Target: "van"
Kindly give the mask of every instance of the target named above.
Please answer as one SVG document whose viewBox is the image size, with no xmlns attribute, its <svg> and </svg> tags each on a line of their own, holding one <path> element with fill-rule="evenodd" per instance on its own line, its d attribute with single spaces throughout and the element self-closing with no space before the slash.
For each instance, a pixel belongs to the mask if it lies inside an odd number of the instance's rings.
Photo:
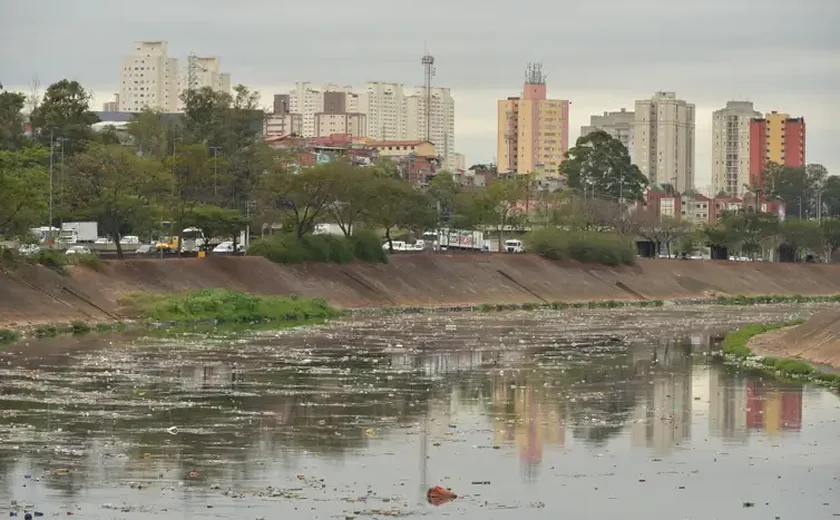
<svg viewBox="0 0 840 520">
<path fill-rule="evenodd" d="M 524 249 L 523 248 L 522 240 L 514 239 L 504 241 L 505 251 L 508 253 L 522 253 Z"/>
</svg>

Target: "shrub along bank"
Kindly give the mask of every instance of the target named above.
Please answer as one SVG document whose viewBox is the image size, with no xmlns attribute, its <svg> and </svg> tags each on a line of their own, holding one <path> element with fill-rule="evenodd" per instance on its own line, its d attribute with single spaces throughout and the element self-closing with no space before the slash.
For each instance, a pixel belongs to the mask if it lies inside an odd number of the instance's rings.
<svg viewBox="0 0 840 520">
<path fill-rule="evenodd" d="M 138 317 L 152 320 L 185 325 L 212 321 L 221 324 L 262 323 L 274 323 L 292 325 L 323 321 L 340 314 L 323 299 L 301 299 L 293 295 L 288 297 L 254 295 L 225 289 L 204 289 L 176 294 L 137 294 L 122 298 L 121 303 L 128 312 Z"/>
<path fill-rule="evenodd" d="M 528 250 L 546 258 L 554 260 L 576 260 L 583 263 L 600 264 L 613 266 L 633 264 L 636 253 L 636 248 L 632 238 L 615 233 L 607 232 L 596 232 L 568 231 L 557 228 L 542 228 L 530 232 L 525 238 L 525 243 Z"/>
<path fill-rule="evenodd" d="M 757 368 L 770 373 L 794 379 L 804 379 L 840 391 L 840 374 L 833 374 L 820 371 L 808 363 L 800 360 L 755 356 L 749 348 L 748 343 L 751 338 L 760 334 L 773 330 L 802 324 L 804 320 L 795 320 L 787 322 L 761 325 L 751 325 L 727 334 L 723 343 L 723 352 L 726 357 L 741 365 L 753 368 Z"/>
<path fill-rule="evenodd" d="M 262 256 L 276 263 L 293 264 L 316 262 L 323 262 L 344 264 L 356 261 L 375 263 L 388 263 L 388 257 L 381 245 L 380 238 L 372 231 L 361 231 L 353 234 L 350 238 L 333 235 L 306 235 L 299 237 L 293 234 L 272 235 L 254 241 L 247 250 L 247 254 L 251 256 Z"/>
</svg>

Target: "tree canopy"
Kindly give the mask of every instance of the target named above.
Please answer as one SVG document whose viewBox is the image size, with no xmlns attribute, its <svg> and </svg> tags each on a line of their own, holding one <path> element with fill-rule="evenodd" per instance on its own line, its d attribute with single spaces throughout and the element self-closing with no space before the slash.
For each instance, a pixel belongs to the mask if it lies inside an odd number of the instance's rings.
<svg viewBox="0 0 840 520">
<path fill-rule="evenodd" d="M 578 138 L 575 146 L 566 153 L 566 159 L 561 165 L 561 172 L 567 176 L 568 187 L 603 198 L 632 201 L 641 200 L 648 182 L 637 166 L 633 165 L 626 147 L 617 139 L 600 130 Z"/>
</svg>

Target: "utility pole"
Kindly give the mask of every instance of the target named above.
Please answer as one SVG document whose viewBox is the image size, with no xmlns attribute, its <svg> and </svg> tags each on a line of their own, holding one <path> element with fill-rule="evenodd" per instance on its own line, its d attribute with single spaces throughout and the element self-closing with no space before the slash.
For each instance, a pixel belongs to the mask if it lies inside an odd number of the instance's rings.
<svg viewBox="0 0 840 520">
<path fill-rule="evenodd" d="M 53 231 L 53 188 L 54 166 L 54 133 L 52 129 L 50 132 L 50 152 L 49 175 L 49 235 L 52 239 Z"/>
</svg>

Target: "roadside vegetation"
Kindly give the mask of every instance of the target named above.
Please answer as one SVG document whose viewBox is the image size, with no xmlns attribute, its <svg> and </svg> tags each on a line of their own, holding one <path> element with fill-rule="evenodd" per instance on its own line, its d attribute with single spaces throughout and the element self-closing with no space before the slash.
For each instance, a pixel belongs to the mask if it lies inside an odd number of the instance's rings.
<svg viewBox="0 0 840 520">
<path fill-rule="evenodd" d="M 725 356 L 740 365 L 765 371 L 774 375 L 794 379 L 802 379 L 835 389 L 840 391 L 840 374 L 826 373 L 815 368 L 810 364 L 802 360 L 755 356 L 748 346 L 750 339 L 760 334 L 770 331 L 802 324 L 804 320 L 794 320 L 780 323 L 750 325 L 727 334 L 724 339 L 722 349 Z"/>
<path fill-rule="evenodd" d="M 600 264 L 615 266 L 625 264 L 632 264 L 636 255 L 635 243 L 631 237 L 625 236 L 610 232 L 584 231 L 568 231 L 557 228 L 544 228 L 533 231 L 526 236 L 525 241 L 527 249 L 546 258 L 554 260 L 575 260 L 583 263 Z"/>
<path fill-rule="evenodd" d="M 304 235 L 300 237 L 293 234 L 283 234 L 273 235 L 254 241 L 248 249 L 247 254 L 253 256 L 262 256 L 276 263 L 289 264 L 320 262 L 328 262 L 342 264 L 358 261 L 374 263 L 388 263 L 388 256 L 384 250 L 377 235 L 370 231 L 358 231 L 348 238 L 334 235 Z"/>
<path fill-rule="evenodd" d="M 339 312 L 322 299 L 302 299 L 293 295 L 288 297 L 254 295 L 225 289 L 204 289 L 173 294 L 154 294 L 146 293 L 130 295 L 120 301 L 127 312 L 138 318 L 173 324 L 186 325 L 212 322 L 218 324 L 235 324 L 266 323 L 292 325 L 319 322 L 338 316 Z"/>
</svg>

